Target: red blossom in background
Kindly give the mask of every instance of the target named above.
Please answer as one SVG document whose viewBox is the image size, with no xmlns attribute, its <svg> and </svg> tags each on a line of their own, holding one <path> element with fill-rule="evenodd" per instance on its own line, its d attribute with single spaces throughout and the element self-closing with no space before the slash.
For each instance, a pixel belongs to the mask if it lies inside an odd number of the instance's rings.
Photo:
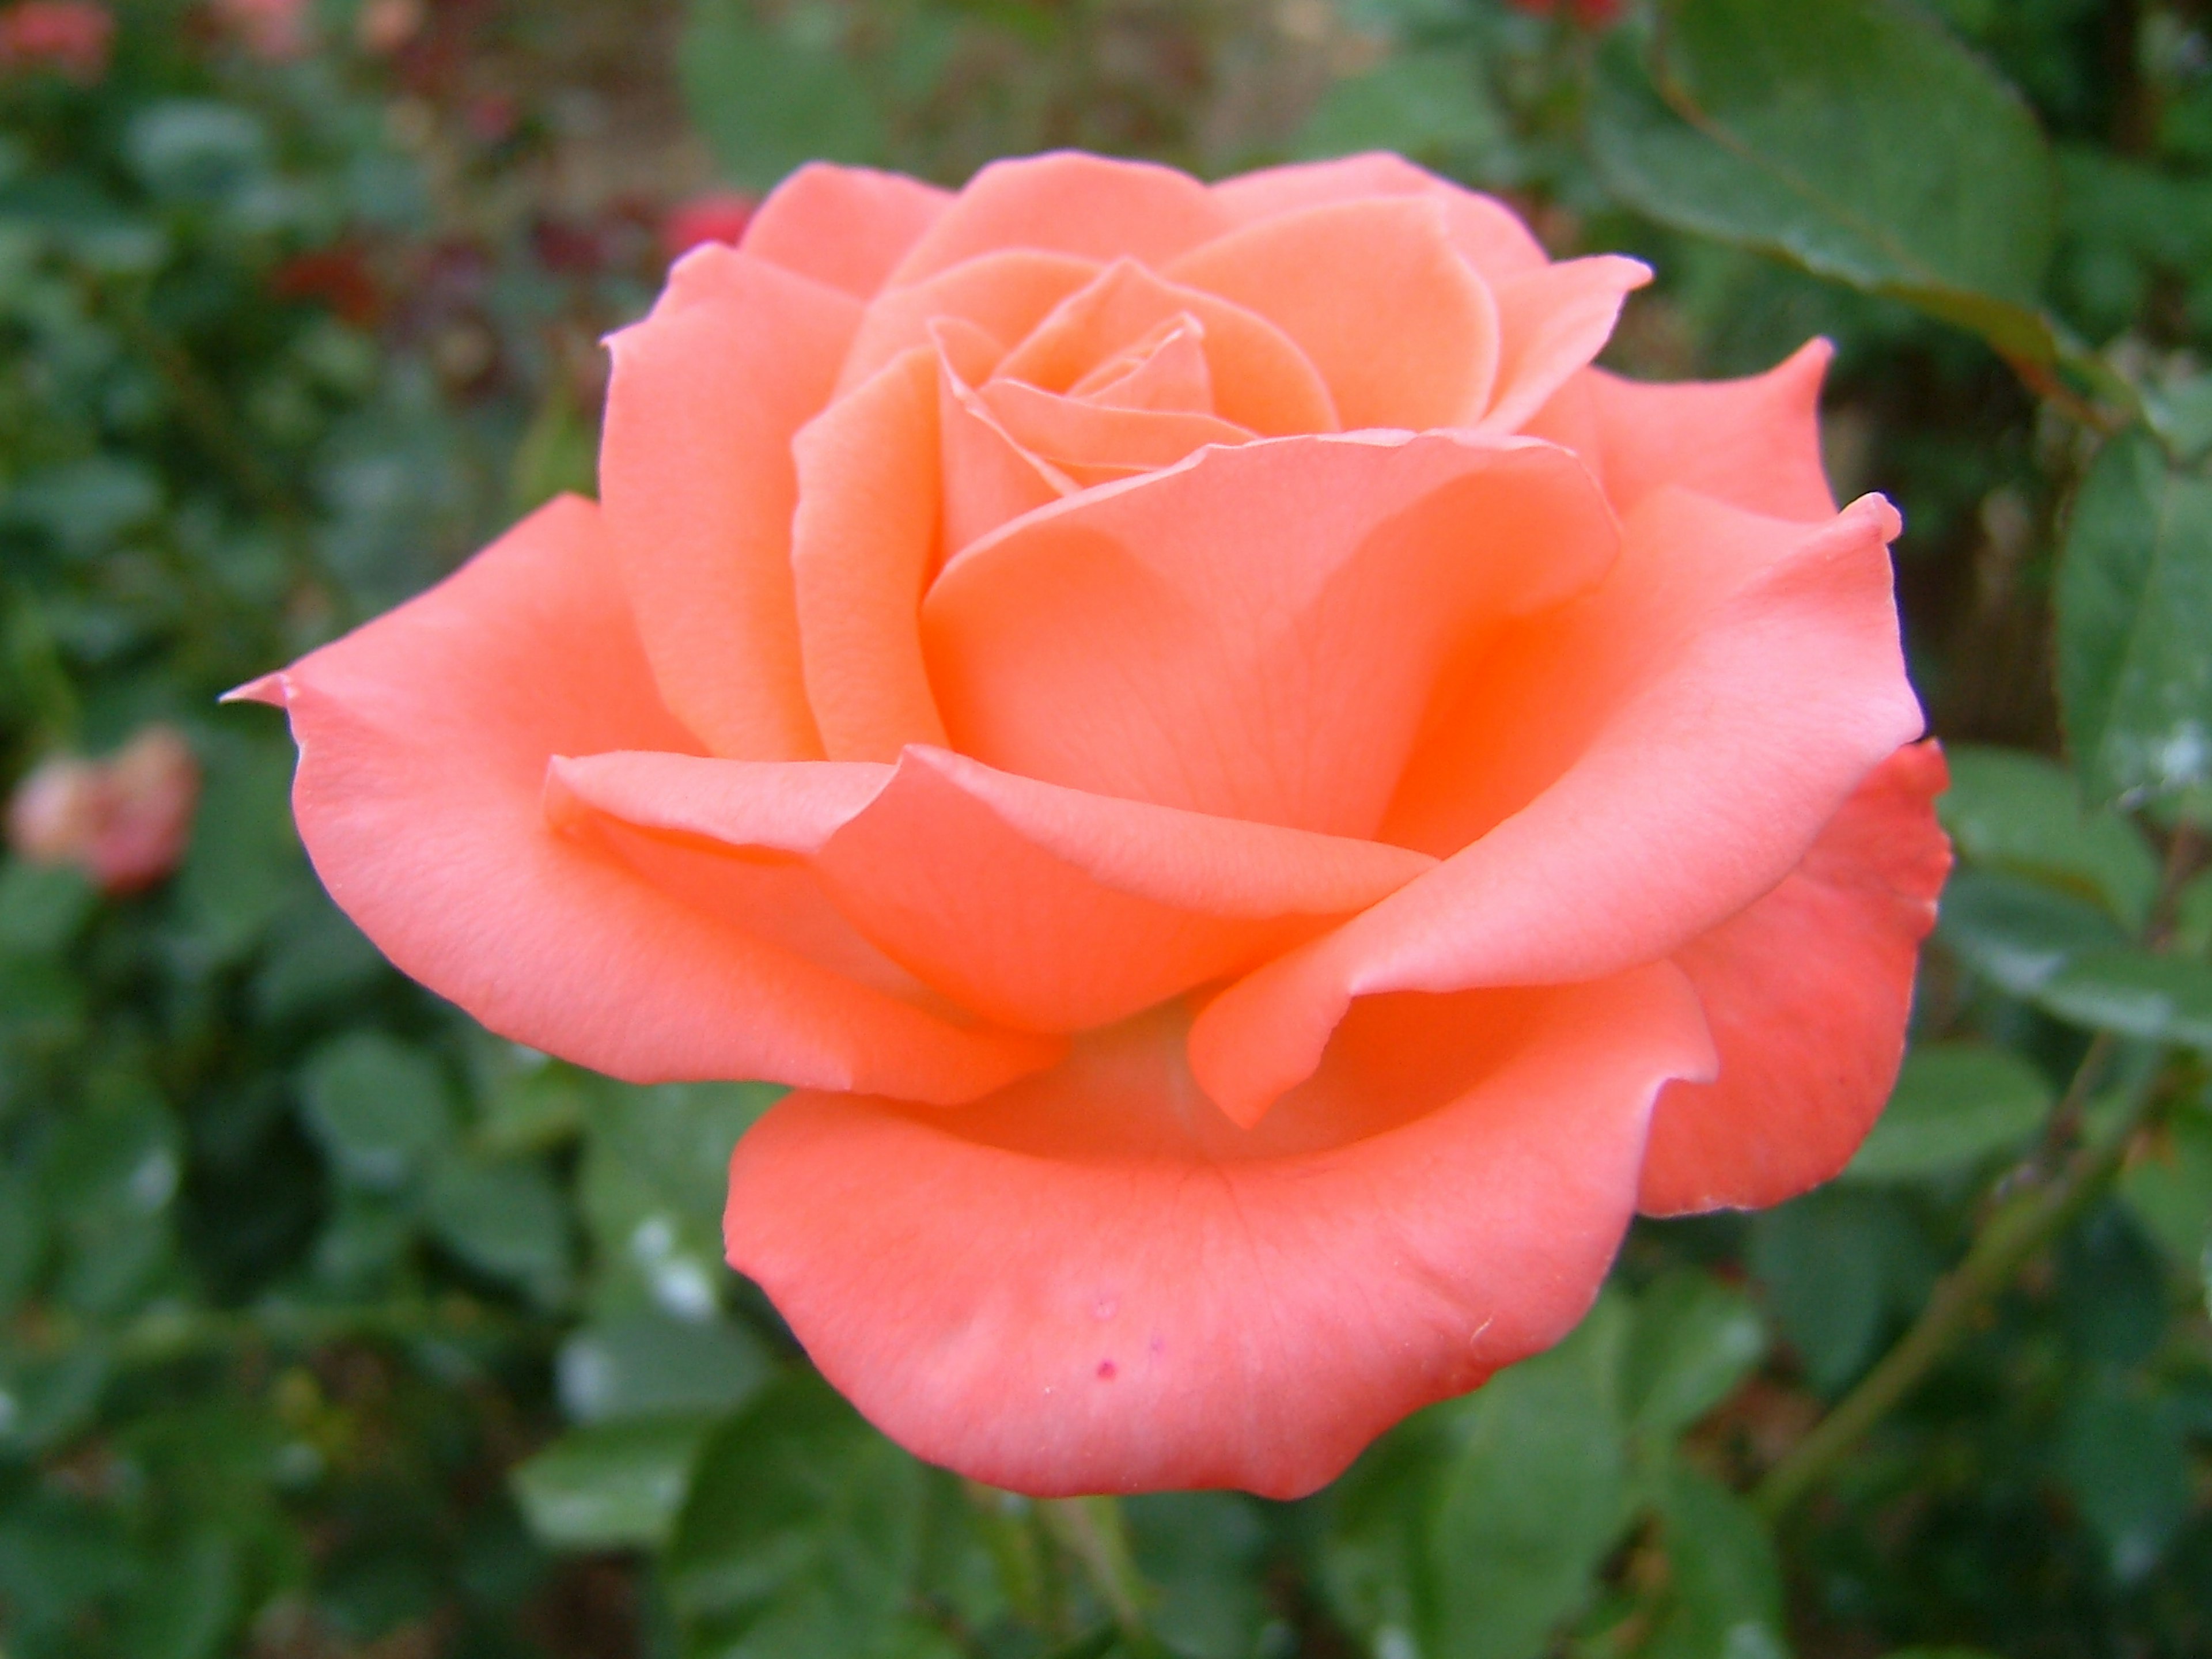
<svg viewBox="0 0 2212 1659">
<path fill-rule="evenodd" d="M 664 252 L 672 262 L 693 248 L 708 243 L 738 244 L 742 239 L 757 204 L 752 198 L 738 191 L 709 191 L 691 198 L 672 208 L 662 222 L 661 238 Z"/>
<path fill-rule="evenodd" d="M 33 863 L 78 866 L 108 893 L 126 893 L 150 886 L 173 870 L 188 841 L 199 789 L 199 768 L 190 745 L 174 728 L 153 725 L 104 762 L 64 755 L 48 759 L 23 780 L 8 805 L 8 835 L 13 851 Z"/>
<path fill-rule="evenodd" d="M 25 0 L 0 11 L 0 69 L 49 69 L 86 84 L 98 81 L 106 70 L 116 26 L 112 15 L 103 6 L 87 0 Z"/>
<path fill-rule="evenodd" d="M 1587 29 L 1601 29 L 1617 21 L 1625 9 L 1625 0 L 1565 0 L 1577 23 Z M 1561 9 L 1562 0 L 1508 0 L 1515 8 L 1533 15 L 1551 15 Z"/>
<path fill-rule="evenodd" d="M 215 9 L 227 29 L 241 40 L 253 55 L 269 62 L 286 61 L 304 56 L 313 43 L 307 0 L 216 0 Z"/>
</svg>

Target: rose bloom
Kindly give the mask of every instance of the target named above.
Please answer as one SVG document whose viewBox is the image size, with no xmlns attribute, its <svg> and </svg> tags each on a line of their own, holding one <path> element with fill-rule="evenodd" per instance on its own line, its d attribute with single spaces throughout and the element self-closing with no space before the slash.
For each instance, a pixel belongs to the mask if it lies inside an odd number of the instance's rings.
<svg viewBox="0 0 2212 1659">
<path fill-rule="evenodd" d="M 173 870 L 188 842 L 200 786 L 198 763 L 186 740 L 172 727 L 148 726 L 109 760 L 95 762 L 65 755 L 45 761 L 19 784 L 8 805 L 9 842 L 17 855 L 35 863 L 77 865 L 108 893 L 131 893 L 152 884 Z"/>
<path fill-rule="evenodd" d="M 51 70 L 83 83 L 97 82 L 106 72 L 116 26 L 114 17 L 105 6 L 85 0 L 24 0 L 0 9 L 0 67 Z"/>
<path fill-rule="evenodd" d="M 615 336 L 598 503 L 563 498 L 525 520 L 439 587 L 243 693 L 287 708 L 302 752 L 295 800 L 304 841 L 335 897 L 401 967 L 509 1037 L 629 1079 L 771 1078 L 796 1086 L 740 1142 L 732 1166 L 726 1239 L 830 1380 L 903 1445 L 982 1480 L 1038 1494 L 1218 1485 L 1288 1497 L 1317 1487 L 1394 1420 L 1559 1340 L 1589 1308 L 1631 1217 L 1776 1202 L 1836 1172 L 1877 1115 L 1898 1065 L 1916 955 L 1948 861 L 1929 806 L 1945 776 L 1903 671 L 1887 546 L 1899 521 L 1878 496 L 1836 510 L 1817 453 L 1821 344 L 1748 381 L 1642 386 L 1588 367 L 1645 268 L 1610 256 L 1553 263 L 1509 210 L 1385 155 L 1255 173 L 1209 187 L 1163 167 L 1062 154 L 989 166 L 956 196 L 890 174 L 811 166 L 763 203 L 742 243 L 686 257 L 647 319 Z"/>
</svg>

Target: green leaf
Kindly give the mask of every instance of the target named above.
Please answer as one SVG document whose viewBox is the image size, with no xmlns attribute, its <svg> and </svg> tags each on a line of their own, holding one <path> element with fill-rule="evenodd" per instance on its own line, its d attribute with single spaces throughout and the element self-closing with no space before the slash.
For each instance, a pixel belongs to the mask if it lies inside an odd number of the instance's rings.
<svg viewBox="0 0 2212 1659">
<path fill-rule="evenodd" d="M 682 1322 L 653 1311 L 637 1311 L 596 1322 L 577 1332 L 562 1346 L 556 1367 L 562 1405 L 573 1418 L 588 1422 L 673 1412 L 726 1412 L 743 1403 L 771 1379 L 775 1366 L 763 1346 L 743 1329 L 721 1320 Z"/>
<path fill-rule="evenodd" d="M 1847 1179 L 1877 1182 L 1952 1173 L 2016 1146 L 2039 1128 L 2051 1104 L 2052 1091 L 2039 1071 L 2008 1050 L 1962 1042 L 1918 1047 L 1908 1053 L 1889 1103 L 1844 1173 Z"/>
<path fill-rule="evenodd" d="M 597 1425 L 572 1430 L 513 1471 L 511 1486 L 530 1526 L 544 1541 L 556 1547 L 584 1550 L 659 1547 L 666 1542 L 689 1488 L 694 1463 L 715 1425 L 713 1417 L 696 1413 Z"/>
<path fill-rule="evenodd" d="M 2075 780 L 2062 765 L 2029 752 L 1966 744 L 1946 746 L 1951 786 L 1937 804 L 1942 822 L 1967 860 L 2021 874 L 2105 904 L 2130 929 L 2141 927 L 2158 888 L 2157 859 L 2134 825 L 2115 813 L 2085 811 Z"/>
<path fill-rule="evenodd" d="M 1422 1628 L 1428 1592 L 1424 1528 L 1450 1444 L 1450 1424 L 1463 1407 L 1455 1401 L 1417 1413 L 1372 1444 L 1320 1499 L 1327 1517 L 1318 1549 L 1319 1584 L 1338 1620 L 1365 1638 L 1370 1650 L 1378 1654 L 1417 1652 L 1416 1632 Z"/>
<path fill-rule="evenodd" d="M 478 1271 L 526 1289 L 542 1304 L 557 1302 L 569 1283 L 574 1247 L 567 1206 L 562 1193 L 540 1163 L 525 1159 L 489 1161 L 449 1157 L 435 1162 L 425 1188 L 423 1215 L 433 1237 Z"/>
<path fill-rule="evenodd" d="M 1193 1659 L 1244 1659 L 1259 1649 L 1268 1608 L 1261 1577 L 1267 1538 L 1255 1503 L 1237 1493 L 1208 1492 L 1139 1495 L 1124 1504 L 1133 1556 L 1142 1578 L 1157 1594 L 1147 1616 L 1152 1631 L 1176 1655 Z"/>
<path fill-rule="evenodd" d="M 2149 1572 L 2193 1509 L 2189 1447 L 2173 1424 L 2152 1404 L 2101 1385 L 2075 1397 L 2060 1425 L 2058 1467 L 2082 1512 L 2106 1545 L 2110 1571 L 2124 1583 L 2139 1580 Z"/>
<path fill-rule="evenodd" d="M 1780 1659 L 1788 1654 L 1782 1574 L 1772 1540 L 1757 1513 L 1736 1494 L 1701 1472 L 1678 1461 L 1661 1486 L 1660 1510 L 1670 1572 L 1667 1608 L 1650 1645 L 1639 1650 L 1639 1659 Z"/>
<path fill-rule="evenodd" d="M 1591 156 L 1604 183 L 1625 204 L 1666 224 L 1783 256 L 1820 275 L 1905 301 L 1984 336 L 2006 354 L 2049 362 L 2061 348 L 2035 302 L 2055 234 L 2055 174 L 2050 153 L 2024 100 L 1981 61 L 1915 9 L 1891 0 L 1665 0 L 1649 80 L 1631 64 L 1625 46 L 1604 58 L 1589 119 Z"/>
<path fill-rule="evenodd" d="M 62 951 L 81 930 L 98 901 L 95 891 L 83 873 L 73 867 L 38 866 L 10 859 L 0 864 L 0 951 L 13 955 L 48 956 Z"/>
<path fill-rule="evenodd" d="M 1947 888 L 1939 915 L 1937 936 L 1963 960 L 2001 989 L 2014 996 L 2031 997 L 2077 957 L 2126 945 L 2126 935 L 2102 908 L 2017 878 L 1969 870 L 1955 875 Z"/>
<path fill-rule="evenodd" d="M 247 952 L 283 911 L 312 890 L 305 861 L 290 820 L 289 797 L 294 757 L 289 744 L 211 740 L 198 746 L 204 766 L 204 783 L 189 848 L 176 880 L 176 896 L 195 951 L 216 963 L 228 963 Z"/>
<path fill-rule="evenodd" d="M 1625 1363 L 1623 1392 L 1631 1425 L 1638 1435 L 1655 1442 L 1668 1442 L 1727 1398 L 1765 1354 L 1766 1337 L 1758 1312 L 1746 1295 L 1695 1269 L 1680 1268 L 1659 1278 L 1638 1297 Z"/>
<path fill-rule="evenodd" d="M 806 161 L 816 160 L 861 163 L 882 161 L 885 144 L 876 100 L 833 43 L 799 40 L 756 21 L 745 0 L 692 0 L 678 53 L 679 76 L 690 112 L 730 183 L 764 190 Z"/>
<path fill-rule="evenodd" d="M 690 1654 L 785 1659 L 867 1659 L 893 1650 L 916 1565 L 926 1493 L 923 1467 L 872 1429 L 815 1374 L 798 1371 L 785 1378 L 719 1430 L 702 1453 L 665 1563 L 665 1581 Z"/>
<path fill-rule="evenodd" d="M 2098 458 L 2073 505 L 2057 588 L 2059 690 L 2068 733 L 2091 800 L 2134 805 L 2212 784 L 2212 483 L 2171 471 L 2148 434 L 2134 431 L 2114 439 Z"/>
<path fill-rule="evenodd" d="M 443 1079 L 433 1060 L 422 1051 L 377 1033 L 362 1030 L 332 1040 L 310 1056 L 301 1076 L 307 1125 L 342 1178 L 373 1190 L 392 1191 L 404 1184 L 431 1155 L 447 1143 L 453 1133 L 452 1112 Z"/>
<path fill-rule="evenodd" d="M 1504 125 L 1489 94 L 1476 61 L 1465 52 L 1414 51 L 1393 54 L 1371 70 L 1333 84 L 1299 133 L 1293 149 L 1302 156 L 1328 158 L 1375 149 L 1388 149 L 1436 166 L 1477 162 L 1509 143 Z"/>
<path fill-rule="evenodd" d="M 1749 1264 L 1765 1291 L 1784 1335 L 1798 1353 L 1810 1382 L 1825 1394 L 1836 1393 L 1871 1357 L 1890 1299 L 1893 1212 L 1875 1194 L 1832 1187 L 1815 1192 L 1753 1218 Z"/>
<path fill-rule="evenodd" d="M 2087 953 L 2075 959 L 2038 988 L 2034 1000 L 2046 1011 L 2072 1024 L 2151 1041 L 2176 1042 L 2203 1051 L 2212 1051 L 2212 969 L 2194 962 L 2119 947 Z"/>
<path fill-rule="evenodd" d="M 1545 1651 L 1554 1630 L 1580 1610 L 1594 1595 L 1593 1577 L 1627 1521 L 1627 1468 L 1618 1387 L 1626 1320 L 1620 1303 L 1602 1299 L 1572 1336 L 1553 1351 L 1507 1369 L 1448 1413 L 1454 1444 L 1442 1469 L 1427 1540 L 1433 1598 L 1420 1650 L 1429 1659 L 1528 1659 Z"/>
<path fill-rule="evenodd" d="M 2192 1268 L 2197 1264 L 2212 1234 L 2212 1120 L 2201 1109 L 2172 1112 L 2139 1155 L 2132 1155 L 2118 1177 L 2118 1192 L 2131 1216 L 2179 1261 Z"/>
</svg>

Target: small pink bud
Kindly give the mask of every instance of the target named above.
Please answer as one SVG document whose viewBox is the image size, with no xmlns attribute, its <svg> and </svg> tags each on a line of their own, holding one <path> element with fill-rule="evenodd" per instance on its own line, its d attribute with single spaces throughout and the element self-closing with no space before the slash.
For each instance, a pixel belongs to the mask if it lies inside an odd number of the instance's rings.
<svg viewBox="0 0 2212 1659">
<path fill-rule="evenodd" d="M 127 893 L 153 884 L 173 870 L 188 840 L 199 788 L 198 765 L 186 740 L 171 727 L 148 726 L 111 758 L 99 763 L 64 755 L 42 763 L 18 786 L 7 811 L 9 842 L 17 854 L 34 863 L 78 865 L 108 893 Z"/>
</svg>

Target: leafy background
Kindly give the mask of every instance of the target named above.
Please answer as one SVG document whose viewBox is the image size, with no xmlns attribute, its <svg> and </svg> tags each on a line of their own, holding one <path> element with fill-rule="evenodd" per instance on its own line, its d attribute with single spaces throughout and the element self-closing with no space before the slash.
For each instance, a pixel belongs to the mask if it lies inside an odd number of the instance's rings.
<svg viewBox="0 0 2212 1659">
<path fill-rule="evenodd" d="M 2212 746 L 2212 9 L 2195 0 L 1674 0 L 1514 7 L 1487 0 L 316 0 L 293 52 L 249 27 L 285 6 L 130 0 L 97 79 L 0 62 L 0 775 L 167 720 L 190 736 L 206 787 L 183 867 L 143 896 L 107 897 L 66 868 L 0 866 L 0 1646 L 11 1659 L 623 1655 L 902 1659 L 1171 1653 L 1195 1659 L 1650 1659 L 2201 1654 L 2212 1649 L 2212 1336 L 2204 1284 L 2212 1202 L 2212 881 L 2201 873 Z M 1883 488 L 1906 512 L 1898 562 L 1912 665 L 1956 773 L 1942 810 L 1963 859 L 1925 963 L 1912 1054 L 1888 1115 L 1842 1181 L 1772 1212 L 1637 1225 L 1598 1309 L 1564 1346 L 1393 1432 L 1331 1490 L 1288 1506 L 1218 1493 L 1036 1505 L 922 1468 L 864 1426 L 815 1378 L 763 1300 L 719 1263 L 721 1164 L 772 1092 L 752 1085 L 624 1088 L 495 1041 L 392 973 L 319 894 L 289 829 L 279 722 L 215 696 L 429 582 L 522 508 L 591 478 L 602 334 L 650 302 L 670 206 L 714 183 L 757 191 L 810 155 L 886 162 L 953 182 L 993 155 L 1071 143 L 1208 172 L 1382 144 L 1514 199 L 1557 252 L 1625 248 L 1656 264 L 1608 361 L 1668 379 L 1763 370 L 1815 331 L 1838 343 L 1825 419 L 1838 493 Z"/>
</svg>

